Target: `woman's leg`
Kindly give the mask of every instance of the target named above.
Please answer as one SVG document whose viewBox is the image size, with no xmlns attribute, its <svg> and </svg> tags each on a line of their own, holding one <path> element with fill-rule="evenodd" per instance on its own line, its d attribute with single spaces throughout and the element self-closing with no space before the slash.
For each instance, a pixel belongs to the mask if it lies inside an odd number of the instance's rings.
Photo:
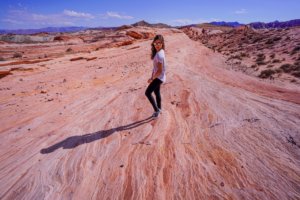
<svg viewBox="0 0 300 200">
<path fill-rule="evenodd" d="M 155 112 L 156 112 L 160 109 L 159 108 L 156 103 L 151 93 L 158 87 L 160 86 L 161 82 L 159 79 L 156 79 L 152 81 L 147 88 L 145 92 L 145 94 L 149 100 L 151 104 L 152 105 Z"/>
<path fill-rule="evenodd" d="M 154 90 L 154 91 L 156 98 L 157 107 L 161 110 L 161 101 L 160 88 L 162 81 L 158 79 L 160 82 L 160 83 Z"/>
</svg>

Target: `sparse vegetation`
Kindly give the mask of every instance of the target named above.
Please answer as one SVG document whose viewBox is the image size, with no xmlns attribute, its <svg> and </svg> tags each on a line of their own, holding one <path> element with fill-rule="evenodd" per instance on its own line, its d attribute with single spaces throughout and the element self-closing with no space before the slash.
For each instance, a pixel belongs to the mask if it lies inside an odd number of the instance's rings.
<svg viewBox="0 0 300 200">
<path fill-rule="evenodd" d="M 243 59 L 239 56 L 241 55 L 232 55 L 234 56 L 230 56 L 228 59 L 228 60 L 235 59 L 241 60 Z"/>
<path fill-rule="evenodd" d="M 274 63 L 279 63 L 282 62 L 278 59 L 275 59 L 271 62 Z"/>
<path fill-rule="evenodd" d="M 293 65 L 289 64 L 284 64 L 280 66 L 280 70 L 281 69 L 286 73 L 288 73 L 292 71 L 293 69 Z"/>
<path fill-rule="evenodd" d="M 0 57 L 0 61 L 4 61 L 6 60 L 2 57 Z"/>
<path fill-rule="evenodd" d="M 256 43 L 262 40 L 264 38 L 258 37 L 257 37 L 253 39 L 253 43 Z"/>
<path fill-rule="evenodd" d="M 269 69 L 261 71 L 260 75 L 258 76 L 261 78 L 268 78 L 272 76 L 272 75 L 276 73 L 275 70 Z"/>
<path fill-rule="evenodd" d="M 293 72 L 292 75 L 298 78 L 300 78 L 300 71 L 296 71 L 298 72 Z"/>
<path fill-rule="evenodd" d="M 267 64 L 264 62 L 265 58 L 265 55 L 261 53 L 262 54 L 258 54 L 256 60 L 256 64 L 259 65 L 263 65 Z"/>
<path fill-rule="evenodd" d="M 267 44 L 273 44 L 274 43 L 273 39 L 269 39 L 264 43 Z"/>
<path fill-rule="evenodd" d="M 275 42 L 281 40 L 281 37 L 279 36 L 277 36 L 273 38 L 273 42 Z"/>
<path fill-rule="evenodd" d="M 227 56 L 227 63 L 240 66 L 248 64 L 248 68 L 252 68 L 252 72 L 257 71 L 255 74 L 261 78 L 273 78 L 274 74 L 276 74 L 276 78 L 281 78 L 286 79 L 287 75 L 294 78 L 293 76 L 298 77 L 300 72 L 299 66 L 300 60 L 300 46 L 299 37 L 294 34 L 294 29 L 269 29 L 254 31 L 240 31 L 232 29 L 226 32 L 208 35 L 202 38 L 197 38 L 196 40 L 200 39 L 203 44 L 209 48 L 213 47 L 222 54 Z M 249 64 L 249 60 L 253 62 Z M 246 70 L 245 73 L 249 73 Z"/>
<path fill-rule="evenodd" d="M 249 57 L 249 55 L 247 53 L 243 52 L 239 55 L 242 57 Z"/>
<path fill-rule="evenodd" d="M 72 52 L 74 50 L 71 48 L 69 48 L 65 51 L 68 52 Z"/>
</svg>

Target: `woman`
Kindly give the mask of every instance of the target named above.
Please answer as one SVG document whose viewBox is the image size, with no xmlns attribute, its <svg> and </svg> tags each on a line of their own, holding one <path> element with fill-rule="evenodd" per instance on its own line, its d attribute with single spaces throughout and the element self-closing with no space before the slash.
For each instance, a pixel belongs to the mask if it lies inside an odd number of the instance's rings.
<svg viewBox="0 0 300 200">
<path fill-rule="evenodd" d="M 164 39 L 162 35 L 156 35 L 151 45 L 151 58 L 153 61 L 153 69 L 151 78 L 148 81 L 149 85 L 146 90 L 145 94 L 149 100 L 154 110 L 153 117 L 158 117 L 158 116 L 161 112 L 161 101 L 160 88 L 161 84 L 165 82 L 166 81 L 165 68 L 166 66 L 164 49 L 165 49 Z M 156 97 L 156 103 L 151 93 L 154 92 Z"/>
</svg>

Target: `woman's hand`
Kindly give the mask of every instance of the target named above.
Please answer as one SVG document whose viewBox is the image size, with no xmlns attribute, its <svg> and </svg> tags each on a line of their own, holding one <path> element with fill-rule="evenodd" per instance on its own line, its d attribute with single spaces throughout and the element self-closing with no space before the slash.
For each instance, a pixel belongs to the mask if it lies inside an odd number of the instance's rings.
<svg viewBox="0 0 300 200">
<path fill-rule="evenodd" d="M 148 83 L 151 83 L 152 82 L 152 78 L 151 77 L 148 81 Z"/>
</svg>

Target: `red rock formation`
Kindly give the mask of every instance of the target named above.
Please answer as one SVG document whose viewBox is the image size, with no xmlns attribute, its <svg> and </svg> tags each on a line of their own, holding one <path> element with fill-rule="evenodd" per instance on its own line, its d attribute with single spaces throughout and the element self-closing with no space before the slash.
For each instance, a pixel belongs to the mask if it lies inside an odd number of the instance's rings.
<svg viewBox="0 0 300 200">
<path fill-rule="evenodd" d="M 55 36 L 53 40 L 56 41 L 67 41 L 71 39 L 71 37 L 66 35 L 58 35 L 60 36 Z"/>
<path fill-rule="evenodd" d="M 1 137 L 0 154 L 0 198 L 5 199 L 215 199 L 232 199 L 287 200 L 299 198 L 300 173 L 299 160 L 300 137 L 299 133 L 300 115 L 300 89 L 293 84 L 279 85 L 228 69 L 228 65 L 224 56 L 207 48 L 202 44 L 189 39 L 184 33 L 177 33 L 164 29 L 154 29 L 165 36 L 167 67 L 167 82 L 161 86 L 162 102 L 162 114 L 155 120 L 151 118 L 153 110 L 144 94 L 152 69 L 152 61 L 149 57 L 151 40 L 139 40 L 134 42 L 140 48 L 129 50 L 125 47 L 100 49 L 89 53 L 76 53 L 76 57 L 85 59 L 93 57 L 100 58 L 85 62 L 70 62 L 70 54 L 39 64 L 31 64 L 25 66 L 40 70 L 29 72 L 18 71 L 1 79 L 0 96 L 0 133 Z M 60 46 L 48 47 L 53 51 Z M 74 44 L 76 48 L 87 46 Z M 35 53 L 40 52 L 36 46 Z"/>
<path fill-rule="evenodd" d="M 143 37 L 144 36 L 140 33 L 133 31 L 126 31 L 126 35 L 127 35 L 135 39 L 142 39 Z"/>
</svg>

